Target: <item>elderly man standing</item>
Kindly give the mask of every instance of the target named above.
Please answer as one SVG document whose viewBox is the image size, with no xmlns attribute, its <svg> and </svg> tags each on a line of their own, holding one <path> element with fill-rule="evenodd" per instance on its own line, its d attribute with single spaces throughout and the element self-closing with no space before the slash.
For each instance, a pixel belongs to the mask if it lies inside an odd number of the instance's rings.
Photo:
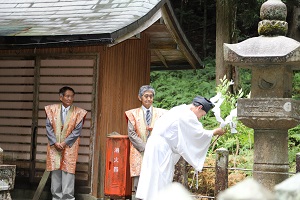
<svg viewBox="0 0 300 200">
<path fill-rule="evenodd" d="M 48 139 L 47 152 L 47 159 L 46 161 L 47 171 L 51 171 L 51 191 L 53 200 L 75 200 L 74 194 L 75 174 L 76 164 L 78 156 L 79 142 L 79 138 L 87 111 L 73 105 L 73 103 L 75 92 L 71 87 L 66 86 L 59 89 L 59 98 L 62 104 L 56 104 L 45 106 L 46 116 L 47 114 L 46 129 Z"/>
<path fill-rule="evenodd" d="M 188 105 L 184 104 L 173 108 L 160 118 L 157 120 L 152 133 L 148 141 L 145 149 L 139 183 L 136 195 L 137 198 L 144 200 L 156 200 L 159 193 L 172 183 L 176 164 L 181 156 L 192 166 L 198 171 L 202 170 L 206 155 L 213 135 L 222 135 L 226 132 L 220 128 L 217 128 L 213 130 L 205 130 L 199 120 L 206 115 L 213 105 L 210 101 L 203 97 L 198 96 L 193 99 L 192 103 Z"/>
<path fill-rule="evenodd" d="M 151 133 L 154 124 L 158 118 L 164 114 L 168 110 L 152 107 L 153 99 L 155 94 L 155 90 L 149 85 L 144 85 L 139 89 L 138 98 L 142 105 L 140 107 L 126 111 L 125 114 L 128 124 L 128 135 L 131 142 L 130 149 L 130 173 L 133 178 L 133 186 L 134 191 L 136 191 L 139 179 L 143 154 L 147 140 Z"/>
</svg>

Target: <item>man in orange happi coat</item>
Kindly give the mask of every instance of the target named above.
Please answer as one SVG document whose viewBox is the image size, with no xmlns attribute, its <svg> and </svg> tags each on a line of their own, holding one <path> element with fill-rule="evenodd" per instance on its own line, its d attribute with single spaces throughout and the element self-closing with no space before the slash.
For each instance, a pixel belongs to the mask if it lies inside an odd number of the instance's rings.
<svg viewBox="0 0 300 200">
<path fill-rule="evenodd" d="M 47 152 L 47 159 L 46 163 L 47 171 L 51 171 L 51 191 L 53 200 L 75 200 L 74 193 L 75 175 L 76 163 L 78 156 L 79 142 L 79 138 L 87 111 L 73 105 L 73 103 L 75 92 L 71 87 L 66 86 L 59 89 L 59 98 L 62 104 L 56 104 L 45 106 L 46 116 L 47 114 L 46 125 L 46 130 L 48 139 Z"/>
<path fill-rule="evenodd" d="M 139 90 L 138 99 L 142 103 L 141 107 L 140 107 L 126 111 L 125 114 L 128 124 L 128 135 L 131 142 L 130 149 L 130 173 L 133 178 L 133 186 L 134 191 L 136 191 L 138 183 L 141 167 L 143 154 L 147 140 L 151 133 L 153 125 L 158 118 L 164 114 L 167 110 L 159 108 L 152 107 L 155 90 L 149 85 L 143 85 Z"/>
</svg>

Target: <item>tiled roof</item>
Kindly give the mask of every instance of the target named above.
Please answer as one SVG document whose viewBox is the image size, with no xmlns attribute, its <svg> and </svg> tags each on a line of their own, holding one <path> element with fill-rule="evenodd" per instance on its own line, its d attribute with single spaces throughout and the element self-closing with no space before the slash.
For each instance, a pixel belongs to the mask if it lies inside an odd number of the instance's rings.
<svg viewBox="0 0 300 200">
<path fill-rule="evenodd" d="M 111 33 L 123 28 L 134 22 L 144 16 L 160 2 L 160 0 L 0 0 L 0 36 L 42 36 L 69 35 L 96 34 Z"/>
<path fill-rule="evenodd" d="M 191 46 L 180 27 L 177 21 L 169 0 L 0 0 L 0 49 L 34 48 L 39 47 L 85 46 L 88 45 L 114 45 L 132 37 L 137 36 L 143 31 L 150 36 L 149 50 L 151 51 L 151 67 L 157 69 L 166 68 L 170 69 L 177 68 L 203 68 L 201 60 Z"/>
</svg>

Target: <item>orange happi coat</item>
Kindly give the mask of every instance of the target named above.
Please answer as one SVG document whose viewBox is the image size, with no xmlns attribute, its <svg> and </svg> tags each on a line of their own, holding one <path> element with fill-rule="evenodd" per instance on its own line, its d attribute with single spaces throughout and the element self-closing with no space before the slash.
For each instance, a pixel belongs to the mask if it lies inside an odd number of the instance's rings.
<svg viewBox="0 0 300 200">
<path fill-rule="evenodd" d="M 61 110 L 62 104 L 56 104 L 50 105 L 45 107 L 46 114 L 53 128 L 56 138 L 57 142 L 63 142 L 79 123 L 86 117 L 87 111 L 78 107 L 72 105 L 66 117 L 64 125 L 62 125 L 61 114 Z M 78 157 L 79 141 L 79 137 L 71 147 L 66 146 L 64 150 L 60 152 L 56 150 L 54 145 L 50 146 L 48 142 L 47 149 L 47 158 L 46 163 L 47 171 L 60 170 L 70 173 L 75 174 L 76 166 L 76 162 Z"/>
<path fill-rule="evenodd" d="M 135 131 L 140 138 L 146 143 L 148 136 L 150 133 L 147 129 L 146 121 L 144 115 L 142 107 L 132 109 L 125 112 L 125 117 L 126 115 L 127 120 L 129 120 L 134 127 Z M 143 153 L 140 153 L 130 142 L 130 172 L 131 176 L 138 176 L 140 175 Z M 164 114 L 167 110 L 153 107 L 152 113 L 152 117 L 150 127 L 154 126 L 156 120 Z"/>
</svg>

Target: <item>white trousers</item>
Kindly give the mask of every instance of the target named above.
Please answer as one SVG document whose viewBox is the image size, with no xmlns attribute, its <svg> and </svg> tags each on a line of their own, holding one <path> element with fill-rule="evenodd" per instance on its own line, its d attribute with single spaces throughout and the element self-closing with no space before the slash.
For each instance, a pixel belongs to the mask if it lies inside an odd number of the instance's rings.
<svg viewBox="0 0 300 200">
<path fill-rule="evenodd" d="M 74 193 L 75 178 L 75 174 L 71 174 L 60 170 L 55 170 L 51 172 L 51 186 L 52 200 L 75 200 Z"/>
</svg>

